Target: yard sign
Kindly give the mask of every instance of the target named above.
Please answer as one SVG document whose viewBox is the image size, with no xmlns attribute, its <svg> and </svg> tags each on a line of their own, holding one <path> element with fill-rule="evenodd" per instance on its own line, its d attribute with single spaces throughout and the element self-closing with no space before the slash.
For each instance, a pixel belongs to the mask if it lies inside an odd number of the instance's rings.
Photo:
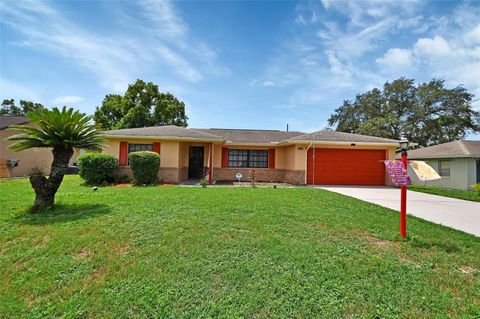
<svg viewBox="0 0 480 319">
<path fill-rule="evenodd" d="M 384 161 L 387 171 L 388 175 L 389 175 L 392 182 L 394 184 L 397 186 L 407 186 L 411 184 L 411 179 L 407 172 L 406 168 L 402 162 L 400 161 L 392 161 L 386 160 Z"/>
</svg>

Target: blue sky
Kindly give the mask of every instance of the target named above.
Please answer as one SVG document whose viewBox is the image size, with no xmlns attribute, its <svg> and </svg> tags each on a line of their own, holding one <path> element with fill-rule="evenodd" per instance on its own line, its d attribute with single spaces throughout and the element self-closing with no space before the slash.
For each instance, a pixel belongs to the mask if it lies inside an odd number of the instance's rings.
<svg viewBox="0 0 480 319">
<path fill-rule="evenodd" d="M 420 81 L 443 77 L 451 87 L 461 84 L 480 98 L 480 2 L 454 2 L 392 1 L 366 0 L 353 2 L 326 0 L 314 2 L 283 1 L 279 2 L 165 2 L 143 1 L 1 1 L 0 14 L 1 41 L 0 98 L 9 98 L 33 100 L 48 106 L 70 105 L 91 115 L 107 93 L 124 93 L 127 86 L 138 78 L 158 84 L 161 90 L 171 92 L 186 103 L 190 127 L 212 127 L 284 129 L 287 122 L 293 130 L 311 131 L 325 127 L 330 113 L 346 99 L 353 99 L 355 95 L 401 76 L 410 77 Z M 480 100 L 473 105 L 480 111 Z"/>
</svg>

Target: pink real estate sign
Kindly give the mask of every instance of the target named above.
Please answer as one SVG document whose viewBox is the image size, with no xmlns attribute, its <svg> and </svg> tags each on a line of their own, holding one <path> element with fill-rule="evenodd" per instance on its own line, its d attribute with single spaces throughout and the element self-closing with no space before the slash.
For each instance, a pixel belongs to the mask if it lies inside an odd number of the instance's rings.
<svg viewBox="0 0 480 319">
<path fill-rule="evenodd" d="M 407 172 L 407 171 L 404 165 L 401 161 L 392 161 L 386 160 L 384 161 L 387 171 L 388 175 L 389 175 L 392 182 L 394 184 L 397 186 L 407 186 L 411 184 L 411 179 Z"/>
</svg>

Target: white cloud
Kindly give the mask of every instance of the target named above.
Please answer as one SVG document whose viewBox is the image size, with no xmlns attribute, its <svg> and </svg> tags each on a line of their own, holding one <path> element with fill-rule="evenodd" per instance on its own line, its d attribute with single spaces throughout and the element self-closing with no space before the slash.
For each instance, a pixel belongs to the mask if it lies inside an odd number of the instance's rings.
<svg viewBox="0 0 480 319">
<path fill-rule="evenodd" d="M 262 85 L 265 87 L 273 87 L 278 85 L 273 81 L 269 80 L 268 80 L 264 81 L 263 80 Z"/>
<path fill-rule="evenodd" d="M 480 24 L 478 24 L 478 25 L 466 33 L 464 34 L 463 39 L 466 45 L 471 46 L 480 44 Z"/>
<path fill-rule="evenodd" d="M 471 91 L 480 97 L 480 47 L 477 42 L 480 29 L 478 22 L 479 11 L 476 15 L 476 22 L 468 8 L 463 8 L 448 16 L 423 16 L 422 3 L 367 0 L 363 1 L 323 0 L 321 4 L 322 8 L 314 11 L 319 13 L 317 25 L 308 23 L 308 12 L 313 9 L 302 4 L 296 10 L 297 21 L 293 21 L 294 36 L 285 40 L 284 49 L 270 59 L 263 76 L 257 76 L 256 85 L 275 78 L 275 83 L 287 83 L 282 86 L 285 90 L 287 97 L 276 103 L 279 107 L 289 111 L 295 109 L 298 117 L 304 111 L 313 108 L 331 108 L 340 104 L 343 99 L 354 98 L 356 94 L 377 87 L 382 87 L 384 83 L 402 76 L 422 81 L 427 81 L 433 78 L 441 78 L 446 80 L 446 85 L 450 87 L 462 84 Z M 347 18 L 347 23 L 337 18 L 339 14 Z M 303 23 L 299 23 L 298 16 L 303 18 Z M 285 81 L 289 76 L 295 81 Z"/>
<path fill-rule="evenodd" d="M 392 48 L 386 52 L 384 56 L 375 60 L 375 62 L 383 67 L 392 68 L 392 67 L 397 68 L 411 67 L 414 63 L 413 53 L 408 49 Z"/>
<path fill-rule="evenodd" d="M 131 33 L 117 34 L 113 28 L 108 35 L 100 35 L 85 30 L 63 14 L 44 2 L 36 2 L 12 1 L 3 3 L 2 7 L 1 22 L 25 36 L 15 43 L 42 50 L 47 50 L 74 62 L 80 71 L 91 73 L 100 79 L 101 84 L 114 92 L 120 92 L 126 89 L 127 85 L 136 79 L 139 72 L 151 70 L 152 66 L 159 68 L 161 73 L 168 73 L 191 82 L 197 82 L 203 79 L 202 73 L 217 75 L 227 74 L 224 68 L 216 65 L 216 53 L 204 43 L 193 41 L 190 36 L 188 26 L 182 19 L 171 2 L 143 0 L 136 4 L 145 18 L 137 19 L 128 15 L 127 10 L 121 13 L 121 17 L 129 22 L 126 27 L 130 28 Z M 201 68 L 193 67 L 198 64 Z"/>
<path fill-rule="evenodd" d="M 66 105 L 70 106 L 70 105 L 79 103 L 80 102 L 84 99 L 83 98 L 79 96 L 61 96 L 54 99 L 53 102 L 56 105 L 62 105 L 60 106 Z"/>
<path fill-rule="evenodd" d="M 431 58 L 447 56 L 451 54 L 451 49 L 449 43 L 442 37 L 437 35 L 433 38 L 422 38 L 418 39 L 414 46 L 413 50 L 417 56 L 426 56 Z"/>
<path fill-rule="evenodd" d="M 176 11 L 171 2 L 167 1 L 141 0 L 137 3 L 143 8 L 142 13 L 151 21 L 155 22 L 157 26 L 156 31 L 155 29 L 157 35 L 162 35 L 171 39 L 178 40 L 179 37 L 183 37 L 186 35 L 188 28 L 186 24 Z"/>
</svg>

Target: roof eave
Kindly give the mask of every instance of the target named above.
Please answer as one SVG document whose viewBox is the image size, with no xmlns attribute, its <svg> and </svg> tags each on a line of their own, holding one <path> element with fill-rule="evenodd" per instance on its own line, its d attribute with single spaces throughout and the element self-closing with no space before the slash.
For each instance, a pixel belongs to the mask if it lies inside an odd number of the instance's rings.
<svg viewBox="0 0 480 319">
<path fill-rule="evenodd" d="M 104 138 L 127 139 L 139 139 L 160 140 L 183 141 L 207 142 L 223 142 L 226 140 L 219 138 L 203 138 L 189 137 L 167 136 L 154 136 L 148 135 L 150 136 L 130 135 L 113 135 L 104 134 L 102 135 Z"/>
<path fill-rule="evenodd" d="M 389 147 L 393 146 L 398 147 L 398 142 L 367 142 L 345 141 L 323 141 L 301 140 L 293 140 L 289 139 L 291 140 L 286 140 L 281 143 L 296 144 L 312 144 L 319 145 L 317 144 L 332 145 L 349 145 L 354 144 L 358 146 L 389 146 Z"/>
<path fill-rule="evenodd" d="M 226 142 L 225 140 L 225 145 L 230 146 L 236 146 L 234 145 L 243 146 L 278 146 L 279 144 L 279 142 L 268 142 L 264 143 L 244 142 L 236 142 L 227 140 Z"/>
<path fill-rule="evenodd" d="M 408 155 L 408 158 L 413 160 L 432 159 L 460 159 L 458 158 L 464 159 L 468 159 L 472 158 L 473 159 L 480 158 L 480 155 L 447 155 L 443 156 L 439 155 L 431 156 L 430 155 L 424 156 L 414 156 Z"/>
</svg>

